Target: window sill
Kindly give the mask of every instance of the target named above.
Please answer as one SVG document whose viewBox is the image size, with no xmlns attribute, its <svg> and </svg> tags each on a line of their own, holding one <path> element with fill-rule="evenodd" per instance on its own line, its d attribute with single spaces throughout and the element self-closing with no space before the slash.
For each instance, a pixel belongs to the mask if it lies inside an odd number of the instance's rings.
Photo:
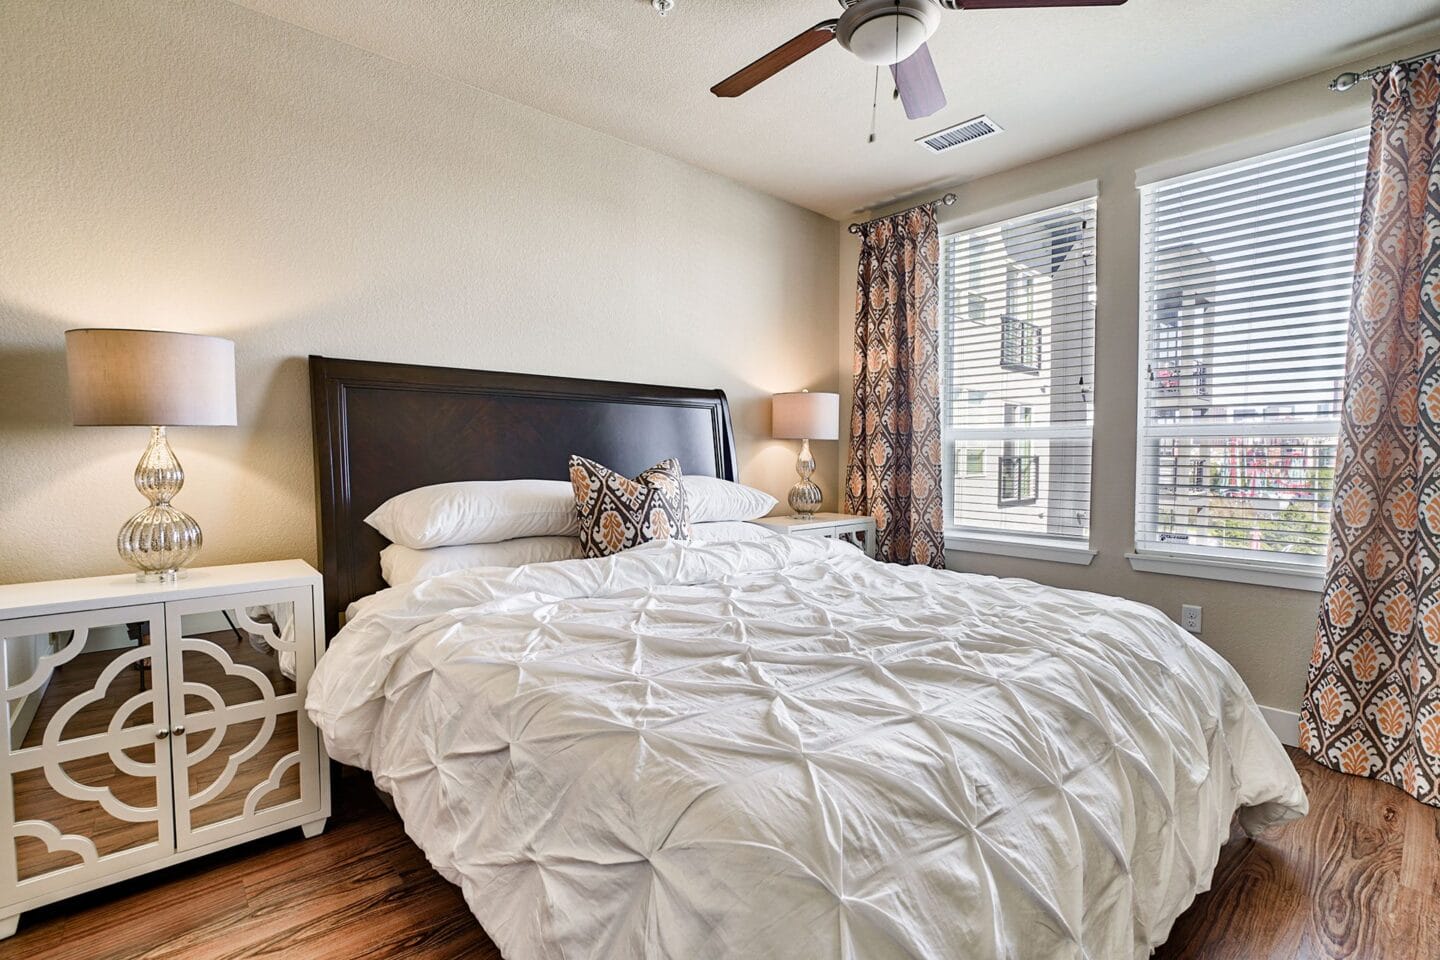
<svg viewBox="0 0 1440 960">
<path fill-rule="evenodd" d="M 1083 545 L 1049 541 L 987 537 L 970 534 L 947 533 L 945 537 L 945 549 L 954 551 L 1083 565 L 1089 565 L 1096 555 L 1095 551 Z"/>
<path fill-rule="evenodd" d="M 1139 572 L 1188 577 L 1316 592 L 1323 590 L 1325 577 L 1324 570 L 1310 565 L 1276 562 L 1258 563 L 1156 553 L 1126 553 L 1132 569 Z"/>
</svg>

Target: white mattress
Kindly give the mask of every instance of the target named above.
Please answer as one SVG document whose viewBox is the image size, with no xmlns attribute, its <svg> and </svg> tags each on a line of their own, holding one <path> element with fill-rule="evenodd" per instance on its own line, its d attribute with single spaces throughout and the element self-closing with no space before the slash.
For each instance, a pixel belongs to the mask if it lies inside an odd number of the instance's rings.
<svg viewBox="0 0 1440 960">
<path fill-rule="evenodd" d="M 461 887 L 472 910 L 509 960 L 604 958 L 968 958 L 1143 958 L 1208 881 L 1234 810 L 1249 831 L 1304 814 L 1308 803 L 1294 770 L 1231 666 L 1152 608 L 1113 598 L 869 560 L 849 546 L 819 539 L 771 537 L 754 543 L 652 544 L 615 557 L 452 574 L 376 595 L 335 639 L 311 681 L 308 707 L 335 759 L 370 769 L 437 870 Z"/>
</svg>

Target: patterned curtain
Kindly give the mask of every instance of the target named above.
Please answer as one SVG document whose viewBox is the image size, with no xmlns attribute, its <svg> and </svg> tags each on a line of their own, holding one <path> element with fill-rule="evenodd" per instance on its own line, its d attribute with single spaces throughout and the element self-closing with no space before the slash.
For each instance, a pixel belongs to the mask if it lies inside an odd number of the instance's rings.
<svg viewBox="0 0 1440 960">
<path fill-rule="evenodd" d="M 1440 806 L 1440 681 L 1436 675 L 1440 644 L 1440 168 L 1437 164 L 1437 103 L 1440 99 L 1440 63 L 1434 60 L 1396 67 L 1375 81 L 1368 166 L 1358 248 L 1328 571 L 1300 723 L 1301 748 L 1326 766 L 1392 783 L 1427 803 Z"/>
<path fill-rule="evenodd" d="M 940 420 L 938 303 L 939 239 L 934 209 L 927 206 L 863 225 L 857 285 L 854 388 L 846 498 L 847 512 L 874 516 L 877 526 L 877 556 L 884 561 L 944 567 L 942 476 Z"/>
</svg>

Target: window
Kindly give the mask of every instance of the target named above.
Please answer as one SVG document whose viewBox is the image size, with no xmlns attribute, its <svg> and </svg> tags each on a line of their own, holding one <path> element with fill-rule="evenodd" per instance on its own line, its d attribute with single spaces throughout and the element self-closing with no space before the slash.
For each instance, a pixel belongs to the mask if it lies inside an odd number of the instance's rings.
<svg viewBox="0 0 1440 960">
<path fill-rule="evenodd" d="M 1017 264 L 1006 267 L 1006 314 L 1028 322 L 1034 320 L 1034 275 L 1031 270 L 1023 266 Z"/>
<path fill-rule="evenodd" d="M 1088 545 L 1093 372 L 1095 202 L 1094 198 L 948 234 L 942 244 L 942 320 L 945 349 L 945 421 L 947 534 L 964 549 L 978 542 L 1083 550 Z"/>
<path fill-rule="evenodd" d="M 1368 140 L 1362 130 L 1142 188 L 1142 276 L 1143 330 L 1136 528 L 1137 560 L 1148 552 L 1191 559 L 1269 564 L 1273 569 L 1320 570 L 1326 552 L 1354 257 Z"/>
<path fill-rule="evenodd" d="M 1001 345 L 1001 365 L 1007 369 L 1036 374 L 1040 373 L 1041 363 L 1040 328 L 1036 323 L 1005 314 L 1002 318 Z"/>
<path fill-rule="evenodd" d="M 998 505 L 1002 507 L 1031 505 L 1038 501 L 1038 457 L 1033 455 L 1032 440 L 1026 439 L 1005 439 L 1000 460 L 1000 468 Z M 1005 403 L 1004 422 L 1006 427 L 1030 427 L 1033 423 L 1033 409 L 1029 404 Z"/>
<path fill-rule="evenodd" d="M 1000 475 L 998 505 L 1002 507 L 1031 505 L 1037 502 L 1039 494 L 1039 458 L 1029 453 L 1029 442 L 1006 441 L 1006 452 L 1000 457 Z M 1011 448 L 1022 445 L 1025 449 L 1018 452 Z"/>
<path fill-rule="evenodd" d="M 1040 328 L 1034 321 L 1035 276 L 1030 269 L 1017 264 L 1006 267 L 1006 286 L 1005 311 L 1002 317 L 1001 344 L 1001 365 L 1008 369 L 1039 374 L 1041 363 Z"/>
<path fill-rule="evenodd" d="M 984 323 L 989 307 L 986 297 L 976 291 L 980 288 L 978 273 L 970 277 L 971 281 L 969 285 L 972 292 L 967 295 L 965 302 L 965 316 L 971 323 Z M 972 255 L 967 262 L 978 266 L 982 259 L 977 255 Z M 984 241 L 977 241 L 971 254 L 977 254 Z"/>
</svg>

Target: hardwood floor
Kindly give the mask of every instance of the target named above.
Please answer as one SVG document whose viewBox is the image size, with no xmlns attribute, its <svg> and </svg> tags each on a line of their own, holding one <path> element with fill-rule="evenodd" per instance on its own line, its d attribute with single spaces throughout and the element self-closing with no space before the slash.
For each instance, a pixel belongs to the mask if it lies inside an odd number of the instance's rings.
<svg viewBox="0 0 1440 960">
<path fill-rule="evenodd" d="M 457 889 L 439 876 L 405 834 L 397 818 L 371 798 L 342 805 L 325 833 L 307 842 L 296 829 L 26 914 L 15 937 L 0 943 L 0 959 L 9 960 L 236 960 L 259 957 L 304 960 L 349 960 L 403 958 L 498 960 L 500 956 L 471 915 Z"/>
<path fill-rule="evenodd" d="M 1192 958 L 1328 960 L 1338 958 L 1401 960 L 1436 960 L 1440 951 L 1440 810 L 1417 802 L 1399 790 L 1377 782 L 1333 773 L 1293 750 L 1291 754 L 1311 801 L 1309 816 L 1252 841 L 1237 832 L 1222 850 L 1211 887 L 1177 922 L 1167 943 L 1152 955 L 1157 960 Z"/>
<path fill-rule="evenodd" d="M 0 942 L 0 958 L 35 960 L 240 960 L 244 958 L 467 958 L 497 960 L 498 952 L 476 924 L 456 889 L 439 877 L 405 836 L 397 819 L 351 784 L 347 793 L 362 797 L 340 808 L 327 834 L 304 842 L 296 831 L 28 914 L 15 938 Z M 1156 960 L 1368 960 L 1431 960 L 1440 954 L 1440 813 L 1383 784 L 1333 773 L 1292 752 L 1313 802 L 1310 816 L 1254 841 L 1237 834 L 1223 850 L 1212 889 L 1179 920 L 1168 943 L 1155 953 Z"/>
</svg>

